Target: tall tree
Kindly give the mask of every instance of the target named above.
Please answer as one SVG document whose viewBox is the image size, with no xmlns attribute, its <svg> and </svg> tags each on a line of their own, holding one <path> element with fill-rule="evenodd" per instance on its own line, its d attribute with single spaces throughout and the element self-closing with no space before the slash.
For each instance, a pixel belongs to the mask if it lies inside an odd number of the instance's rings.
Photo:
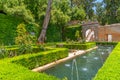
<svg viewBox="0 0 120 80">
<path fill-rule="evenodd" d="M 103 0 L 105 4 L 106 12 L 106 13 L 108 24 L 114 23 L 118 22 L 117 19 L 118 16 L 117 11 L 120 6 L 120 0 Z"/>
<path fill-rule="evenodd" d="M 103 3 L 104 2 L 97 2 L 95 5 L 96 10 L 95 13 L 96 13 L 96 17 L 100 24 L 104 25 L 106 22 L 106 18 L 105 14 L 106 16 L 106 11 L 104 6 Z"/>
<path fill-rule="evenodd" d="M 85 10 L 87 20 L 88 19 L 92 19 L 93 15 L 94 17 L 94 12 L 93 8 L 95 4 L 94 4 L 96 0 L 71 0 L 71 5 L 72 7 L 76 6 L 80 7 L 79 6 L 83 7 L 84 11 Z"/>
<path fill-rule="evenodd" d="M 46 10 L 46 14 L 44 20 L 42 30 L 38 39 L 38 40 L 40 43 L 44 43 L 46 34 L 46 32 L 49 22 L 50 18 L 51 8 L 52 0 L 48 0 L 48 5 Z"/>
</svg>

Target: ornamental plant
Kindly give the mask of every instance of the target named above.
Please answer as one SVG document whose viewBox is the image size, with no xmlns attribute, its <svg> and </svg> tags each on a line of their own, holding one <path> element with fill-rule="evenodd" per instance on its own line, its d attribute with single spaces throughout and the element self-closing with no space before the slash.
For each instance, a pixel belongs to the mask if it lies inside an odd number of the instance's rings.
<svg viewBox="0 0 120 80">
<path fill-rule="evenodd" d="M 17 28 L 17 37 L 15 39 L 15 44 L 19 46 L 18 54 L 19 52 L 19 54 L 30 53 L 32 52 L 32 48 L 33 40 L 34 37 L 28 33 L 25 27 L 25 25 L 26 24 L 22 23 L 18 25 Z"/>
</svg>

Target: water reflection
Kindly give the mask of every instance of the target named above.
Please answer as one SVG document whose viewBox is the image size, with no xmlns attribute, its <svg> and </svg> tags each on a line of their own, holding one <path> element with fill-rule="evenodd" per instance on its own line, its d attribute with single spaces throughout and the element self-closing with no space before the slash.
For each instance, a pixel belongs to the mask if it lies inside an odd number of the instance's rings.
<svg viewBox="0 0 120 80">
<path fill-rule="evenodd" d="M 83 71 L 87 71 L 89 69 L 86 68 L 82 68 Z"/>
<path fill-rule="evenodd" d="M 100 59 L 98 57 L 94 57 L 95 61 L 96 60 Z"/>
<path fill-rule="evenodd" d="M 66 67 L 70 67 L 70 64 L 65 64 Z"/>
<path fill-rule="evenodd" d="M 83 56 L 83 58 L 88 58 L 85 56 Z"/>
</svg>

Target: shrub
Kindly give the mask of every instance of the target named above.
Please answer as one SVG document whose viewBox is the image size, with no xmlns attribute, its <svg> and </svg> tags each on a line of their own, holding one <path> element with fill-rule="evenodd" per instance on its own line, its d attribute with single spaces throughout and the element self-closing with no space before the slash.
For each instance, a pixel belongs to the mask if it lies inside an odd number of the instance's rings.
<svg viewBox="0 0 120 80">
<path fill-rule="evenodd" d="M 117 45 L 111 53 L 104 64 L 101 69 L 100 68 L 94 79 L 95 80 L 120 80 L 120 75 L 119 77 L 120 73 L 120 43 L 117 44 Z"/>
<path fill-rule="evenodd" d="M 71 26 L 65 28 L 65 33 L 64 34 L 65 38 L 64 36 L 65 39 L 64 40 L 68 39 L 72 40 L 76 40 L 77 38 L 75 36 L 77 29 L 79 31 L 79 35 L 82 39 L 82 32 L 81 34 L 82 27 L 79 25 L 81 24 L 77 25 Z"/>
<path fill-rule="evenodd" d="M 18 25 L 17 30 L 17 35 L 19 35 L 15 38 L 15 42 L 18 46 L 19 44 L 19 51 L 18 49 L 19 54 L 30 53 L 32 53 L 32 48 L 33 40 L 34 36 L 31 35 L 26 31 L 25 24 L 21 23 L 23 24 Z"/>
<path fill-rule="evenodd" d="M 46 64 L 57 60 L 68 56 L 68 49 L 64 48 L 55 48 L 57 49 L 53 50 L 42 52 L 32 54 L 20 55 L 21 56 L 14 57 L 10 60 L 11 59 L 7 60 L 13 63 L 20 64 L 21 64 L 21 65 L 26 67 L 30 69 L 32 69 L 36 67 L 41 66 Z"/>
<path fill-rule="evenodd" d="M 83 43 L 85 44 L 77 43 L 73 43 L 65 44 L 67 43 L 63 44 L 57 44 L 57 47 L 63 47 L 71 49 L 76 49 L 85 50 L 96 46 L 96 43 L 92 42 L 94 43 Z"/>
<path fill-rule="evenodd" d="M 118 42 L 96 42 L 97 45 L 117 45 Z"/>
<path fill-rule="evenodd" d="M 33 72 L 30 70 L 29 70 L 26 68 L 22 66 L 17 64 L 18 65 L 10 63 L 6 63 L 2 61 L 0 61 L 0 80 L 60 80 L 58 79 L 57 78 L 53 76 L 49 76 L 45 74 L 41 73 Z"/>
<path fill-rule="evenodd" d="M 58 78 L 51 76 L 49 76 L 43 73 L 39 73 L 33 72 L 30 70 L 28 70 L 28 68 L 30 69 L 46 64 L 54 61 L 65 57 L 68 56 L 68 49 L 64 48 L 57 48 L 55 49 L 50 51 L 40 52 L 42 53 L 38 52 L 40 53 L 28 54 L 22 55 L 11 58 L 7 58 L 3 60 L 0 60 L 0 80 L 59 80 Z"/>
<path fill-rule="evenodd" d="M 16 46 L 10 47 L 12 46 L 0 46 L 0 59 L 2 59 L 8 57 L 12 57 L 21 55 L 23 54 L 18 54 L 18 50 L 19 50 L 18 46 L 14 45 Z M 51 50 L 51 48 L 46 48 L 41 45 L 37 46 L 39 45 L 35 46 L 37 45 L 33 45 L 32 48 L 32 52 L 33 53 L 25 52 L 25 54 L 29 54 L 36 53 L 44 51 Z"/>
</svg>

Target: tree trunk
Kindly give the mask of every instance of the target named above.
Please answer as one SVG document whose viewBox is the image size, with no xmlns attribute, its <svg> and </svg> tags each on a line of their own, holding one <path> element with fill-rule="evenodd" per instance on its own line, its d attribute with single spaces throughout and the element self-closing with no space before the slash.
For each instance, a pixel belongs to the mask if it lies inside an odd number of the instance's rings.
<svg viewBox="0 0 120 80">
<path fill-rule="evenodd" d="M 45 40 L 46 32 L 49 22 L 50 18 L 51 8 L 52 0 L 49 0 L 48 3 L 47 10 L 46 8 L 46 13 L 43 24 L 42 29 L 42 30 L 38 39 L 39 43 L 44 43 Z"/>
</svg>

